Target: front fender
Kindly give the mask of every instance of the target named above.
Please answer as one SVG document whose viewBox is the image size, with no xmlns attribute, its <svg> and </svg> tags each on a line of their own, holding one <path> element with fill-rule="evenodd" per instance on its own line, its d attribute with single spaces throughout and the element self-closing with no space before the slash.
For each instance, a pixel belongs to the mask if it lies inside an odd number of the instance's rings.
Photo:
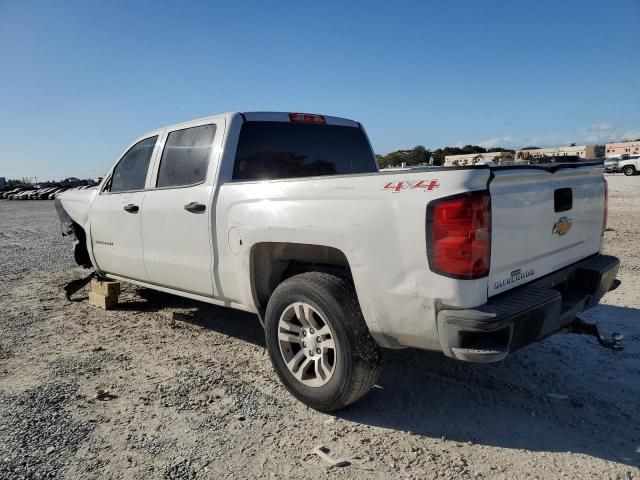
<svg viewBox="0 0 640 480">
<path fill-rule="evenodd" d="M 90 211 L 92 202 L 98 192 L 96 188 L 81 190 L 70 190 L 59 195 L 55 201 L 58 214 L 62 222 L 68 217 L 83 228 L 86 228 L 88 224 Z M 61 216 L 61 209 L 67 214 Z"/>
<path fill-rule="evenodd" d="M 71 235 L 75 236 L 76 240 L 74 244 L 74 258 L 77 264 L 87 268 L 95 268 L 90 254 L 91 246 L 89 216 L 92 201 L 97 193 L 97 189 L 89 189 L 85 190 L 75 190 L 66 192 L 55 199 L 55 207 L 61 223 L 62 236 Z"/>
</svg>

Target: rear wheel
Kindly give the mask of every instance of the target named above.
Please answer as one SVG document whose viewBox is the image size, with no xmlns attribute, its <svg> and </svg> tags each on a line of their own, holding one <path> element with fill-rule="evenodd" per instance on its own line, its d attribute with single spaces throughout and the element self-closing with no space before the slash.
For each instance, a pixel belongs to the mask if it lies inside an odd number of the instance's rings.
<svg viewBox="0 0 640 480">
<path fill-rule="evenodd" d="M 353 287 L 348 281 L 326 273 L 308 272 L 289 278 L 278 286 L 270 298 L 265 317 L 266 343 L 273 366 L 284 385 L 299 400 L 317 410 L 327 412 L 342 408 L 356 401 L 368 392 L 378 378 L 381 362 L 381 351 L 370 335 L 361 312 Z"/>
<path fill-rule="evenodd" d="M 623 172 L 626 176 L 630 176 L 635 175 L 636 171 L 635 167 L 631 165 L 628 165 L 623 168 Z"/>
</svg>

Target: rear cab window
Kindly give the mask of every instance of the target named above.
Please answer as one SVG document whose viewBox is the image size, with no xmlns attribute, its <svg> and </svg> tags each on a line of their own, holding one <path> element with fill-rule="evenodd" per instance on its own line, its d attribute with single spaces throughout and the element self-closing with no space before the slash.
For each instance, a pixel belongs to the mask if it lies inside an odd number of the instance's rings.
<svg viewBox="0 0 640 480">
<path fill-rule="evenodd" d="M 335 125 L 263 121 L 245 121 L 241 128 L 235 159 L 232 181 L 248 181 L 278 179 L 377 172 L 376 161 L 364 131 L 358 127 Z"/>
</svg>

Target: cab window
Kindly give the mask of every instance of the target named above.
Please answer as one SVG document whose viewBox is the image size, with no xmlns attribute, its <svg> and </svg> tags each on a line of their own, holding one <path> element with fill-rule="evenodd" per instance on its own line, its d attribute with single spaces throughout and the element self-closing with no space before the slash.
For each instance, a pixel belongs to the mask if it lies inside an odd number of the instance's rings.
<svg viewBox="0 0 640 480">
<path fill-rule="evenodd" d="M 141 190 L 145 189 L 145 182 L 150 161 L 158 136 L 154 136 L 143 140 L 137 143 L 129 149 L 116 166 L 111 177 L 105 189 L 107 191 L 113 193 Z"/>
<path fill-rule="evenodd" d="M 364 132 L 360 128 L 348 126 L 307 124 L 303 123 L 256 121 L 243 122 L 237 148 L 233 173 L 233 181 L 250 181 L 344 174 L 357 174 L 378 172 L 375 158 Z"/>
<path fill-rule="evenodd" d="M 161 159 L 157 178 L 156 187 L 175 187 L 199 184 L 205 180 L 216 129 L 214 123 L 170 132 L 167 138 Z"/>
</svg>

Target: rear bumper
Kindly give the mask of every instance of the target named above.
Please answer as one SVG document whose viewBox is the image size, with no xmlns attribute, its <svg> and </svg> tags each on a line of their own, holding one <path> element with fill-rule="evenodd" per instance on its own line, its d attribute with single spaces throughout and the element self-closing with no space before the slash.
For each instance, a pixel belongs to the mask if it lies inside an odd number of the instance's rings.
<svg viewBox="0 0 640 480">
<path fill-rule="evenodd" d="M 461 360 L 473 362 L 494 362 L 504 359 L 509 353 L 557 332 L 572 322 L 579 313 L 596 305 L 605 293 L 616 286 L 616 277 L 619 266 L 618 258 L 600 254 L 579 262 L 526 285 L 492 298 L 484 305 L 473 309 L 457 310 L 441 310 L 438 314 L 438 332 L 440 344 L 445 355 Z"/>
</svg>

